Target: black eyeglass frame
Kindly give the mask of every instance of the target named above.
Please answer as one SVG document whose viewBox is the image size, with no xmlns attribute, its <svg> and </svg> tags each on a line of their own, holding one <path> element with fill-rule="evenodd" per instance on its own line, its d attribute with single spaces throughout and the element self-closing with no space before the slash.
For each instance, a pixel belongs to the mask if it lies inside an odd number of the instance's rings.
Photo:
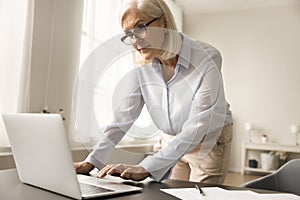
<svg viewBox="0 0 300 200">
<path fill-rule="evenodd" d="M 151 24 L 157 20 L 161 18 L 161 15 L 160 17 L 152 19 L 152 20 L 145 24 L 136 25 L 138 26 L 136 27 L 131 31 L 127 32 L 122 38 L 121 36 L 121 40 L 124 44 L 128 45 L 132 45 L 133 44 L 132 42 L 130 43 L 125 42 L 125 41 L 127 37 L 131 37 L 132 40 L 133 38 L 133 36 L 138 39 L 142 39 L 145 38 L 145 37 L 147 33 L 147 27 Z M 141 37 L 137 37 L 135 33 L 137 28 L 142 29 L 142 27 L 145 31 L 145 36 Z"/>
</svg>

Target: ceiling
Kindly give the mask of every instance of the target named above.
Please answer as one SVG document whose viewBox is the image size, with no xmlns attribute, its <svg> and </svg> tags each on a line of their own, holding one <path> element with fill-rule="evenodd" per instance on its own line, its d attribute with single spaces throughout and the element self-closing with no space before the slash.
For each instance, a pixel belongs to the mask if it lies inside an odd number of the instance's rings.
<svg viewBox="0 0 300 200">
<path fill-rule="evenodd" d="M 193 14 L 205 13 L 216 12 L 228 11 L 239 10 L 247 10 L 251 9 L 269 7 L 273 7 L 293 5 L 300 5 L 300 1 L 298 0 L 173 0 L 183 9 L 183 13 L 192 15 Z"/>
</svg>

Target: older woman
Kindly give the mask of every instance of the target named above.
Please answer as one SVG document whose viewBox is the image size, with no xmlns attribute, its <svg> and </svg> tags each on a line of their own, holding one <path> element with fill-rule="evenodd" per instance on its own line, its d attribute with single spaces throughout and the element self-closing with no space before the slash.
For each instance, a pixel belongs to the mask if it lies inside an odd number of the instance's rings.
<svg viewBox="0 0 300 200">
<path fill-rule="evenodd" d="M 119 101 L 114 104 L 114 121 L 103 130 L 103 137 L 84 161 L 74 164 L 78 173 L 87 173 L 95 167 L 100 169 L 99 178 L 109 175 L 119 176 L 125 179 L 140 180 L 150 177 L 157 181 L 167 178 L 222 184 L 227 171 L 232 137 L 232 119 L 228 104 L 225 99 L 222 77 L 220 73 L 221 61 L 220 53 L 213 47 L 205 43 L 195 41 L 182 33 L 178 33 L 173 17 L 166 3 L 162 0 L 130 0 L 123 9 L 121 20 L 121 25 L 125 35 L 121 38 L 122 42 L 128 45 L 132 45 L 139 54 L 144 64 L 130 72 L 121 82 L 116 90 Z M 154 154 L 145 158 L 142 162 L 137 165 L 117 164 L 105 165 L 109 155 L 117 143 L 123 136 L 139 115 L 144 104 L 145 104 L 153 121 L 159 129 L 164 132 L 161 137 L 161 149 Z"/>
</svg>

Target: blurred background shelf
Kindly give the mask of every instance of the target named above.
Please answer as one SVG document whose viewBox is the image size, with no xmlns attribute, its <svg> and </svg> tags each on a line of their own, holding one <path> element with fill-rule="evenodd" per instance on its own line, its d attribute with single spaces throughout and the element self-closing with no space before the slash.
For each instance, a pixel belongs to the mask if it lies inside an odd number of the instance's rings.
<svg viewBox="0 0 300 200">
<path fill-rule="evenodd" d="M 255 151 L 260 153 L 267 152 L 272 152 L 270 151 L 279 152 L 283 152 L 300 154 L 300 146 L 292 145 L 284 145 L 273 143 L 243 143 L 242 152 L 242 157 L 241 172 L 243 175 L 246 171 L 264 173 L 271 173 L 275 170 L 265 170 L 261 168 L 252 168 L 248 166 L 249 154 L 250 151 Z"/>
</svg>

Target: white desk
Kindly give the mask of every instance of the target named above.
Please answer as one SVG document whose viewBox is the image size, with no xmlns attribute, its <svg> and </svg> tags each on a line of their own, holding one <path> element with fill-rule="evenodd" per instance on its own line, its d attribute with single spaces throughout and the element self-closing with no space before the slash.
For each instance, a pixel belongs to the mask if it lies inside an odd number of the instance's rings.
<svg viewBox="0 0 300 200">
<path fill-rule="evenodd" d="M 282 145 L 274 143 L 243 143 L 242 151 L 242 155 L 241 172 L 243 175 L 245 171 L 260 172 L 267 173 L 271 173 L 275 170 L 264 170 L 260 168 L 252 168 L 248 167 L 248 155 L 249 151 L 257 151 L 261 152 L 274 151 L 282 151 L 292 153 L 300 153 L 300 146 L 286 145 Z"/>
</svg>

